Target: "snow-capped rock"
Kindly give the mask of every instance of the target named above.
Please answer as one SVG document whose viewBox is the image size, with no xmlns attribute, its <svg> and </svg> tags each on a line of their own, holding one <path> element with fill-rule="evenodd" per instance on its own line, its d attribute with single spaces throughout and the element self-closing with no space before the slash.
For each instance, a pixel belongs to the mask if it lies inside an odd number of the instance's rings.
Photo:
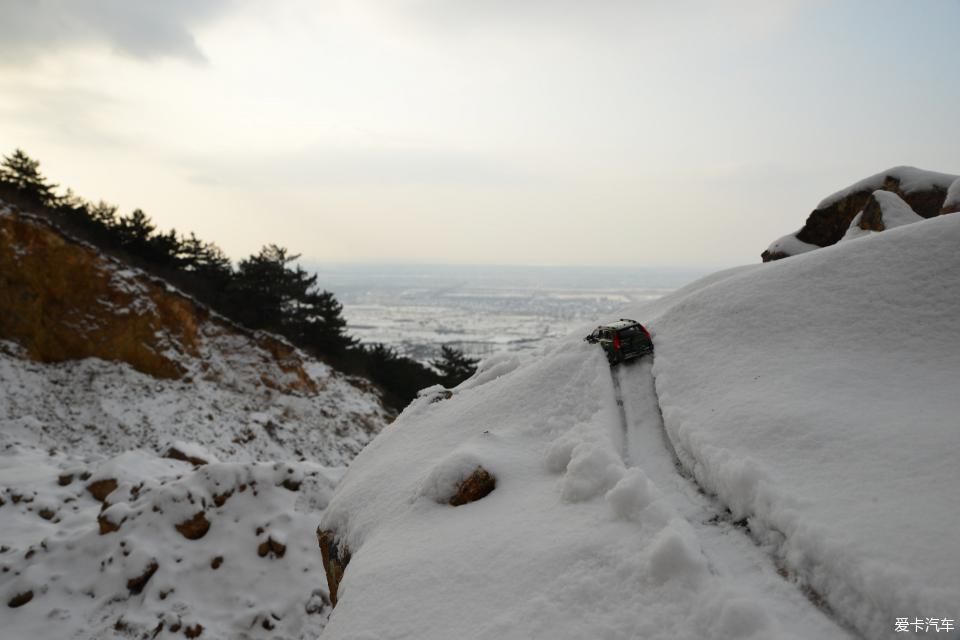
<svg viewBox="0 0 960 640">
<path fill-rule="evenodd" d="M 879 190 L 891 192 L 900 197 L 912 211 L 922 218 L 931 218 L 945 211 L 944 205 L 949 187 L 957 180 L 959 176 L 904 166 L 899 166 L 873 175 L 855 183 L 827 197 L 811 212 L 802 228 L 792 235 L 800 244 L 782 238 L 776 241 L 760 255 L 764 262 L 776 260 L 809 250 L 808 247 L 824 247 L 834 244 L 846 235 L 854 217 L 864 209 L 873 193 Z"/>
</svg>

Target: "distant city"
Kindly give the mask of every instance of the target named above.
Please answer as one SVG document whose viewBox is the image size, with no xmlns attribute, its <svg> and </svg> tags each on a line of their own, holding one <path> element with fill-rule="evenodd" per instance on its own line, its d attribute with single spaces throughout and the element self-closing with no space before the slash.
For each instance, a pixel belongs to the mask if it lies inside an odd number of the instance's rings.
<svg viewBox="0 0 960 640">
<path fill-rule="evenodd" d="M 703 275 L 705 271 L 692 269 L 580 267 L 383 265 L 304 265 L 319 275 L 319 285 L 334 292 L 344 307 L 349 332 L 364 343 L 382 343 L 424 363 L 437 356 L 442 345 L 453 346 L 474 357 L 484 357 L 496 352 L 532 350 L 602 318 L 614 315 L 628 305 L 657 298 Z"/>
</svg>

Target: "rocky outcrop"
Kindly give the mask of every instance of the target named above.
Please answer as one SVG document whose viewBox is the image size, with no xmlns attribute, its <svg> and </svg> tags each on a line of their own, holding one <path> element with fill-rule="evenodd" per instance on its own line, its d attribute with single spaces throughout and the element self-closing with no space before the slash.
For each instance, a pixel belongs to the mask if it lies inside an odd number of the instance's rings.
<svg viewBox="0 0 960 640">
<path fill-rule="evenodd" d="M 241 375 L 283 392 L 310 393 L 317 391 L 316 381 L 305 371 L 306 360 L 294 346 L 275 336 L 246 330 L 211 312 L 208 308 L 157 279 L 108 257 L 92 246 L 66 236 L 46 220 L 7 207 L 0 210 L 0 332 L 0 338 L 16 341 L 30 358 L 43 363 L 92 358 L 126 362 L 135 369 L 158 378 L 200 376 L 211 379 Z M 211 352 L 226 350 L 235 360 L 205 357 Z"/>
<path fill-rule="evenodd" d="M 898 195 L 919 217 L 930 218 L 947 212 L 944 206 L 950 186 L 957 180 L 957 176 L 918 169 L 913 167 L 895 167 L 858 182 L 826 198 L 809 215 L 803 227 L 792 236 L 801 246 L 822 247 L 833 245 L 845 236 L 854 218 L 868 206 L 875 191 L 886 191 Z M 799 252 L 783 249 L 791 235 L 776 241 L 761 254 L 762 261 L 767 262 L 795 255 Z"/>
<path fill-rule="evenodd" d="M 338 543 L 334 530 L 323 530 L 318 528 L 317 535 L 328 586 L 329 595 L 332 606 L 336 606 L 337 602 L 339 585 L 342 580 L 346 566 L 350 563 L 351 556 L 350 551 L 344 543 Z"/>
</svg>

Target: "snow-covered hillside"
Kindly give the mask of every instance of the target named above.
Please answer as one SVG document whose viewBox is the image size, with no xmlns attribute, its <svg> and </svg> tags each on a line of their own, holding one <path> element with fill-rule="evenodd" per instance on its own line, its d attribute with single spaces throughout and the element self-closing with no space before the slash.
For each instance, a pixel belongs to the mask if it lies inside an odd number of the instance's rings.
<svg viewBox="0 0 960 640">
<path fill-rule="evenodd" d="M 653 329 L 656 358 L 610 370 L 600 350 L 579 340 L 588 328 L 534 358 L 497 357 L 451 394 L 427 391 L 361 453 L 338 488 L 321 524 L 328 537 L 328 570 L 346 567 L 325 638 L 897 638 L 898 618 L 915 630 L 955 637 L 960 608 L 960 432 L 957 375 L 960 367 L 960 217 L 950 214 L 854 239 L 783 261 L 717 273 L 658 301 L 625 311 Z M 459 507 L 448 503 L 480 466 L 496 479 L 492 493 Z"/>
<path fill-rule="evenodd" d="M 314 530 L 343 469 L 390 418 L 368 381 L 345 376 L 276 337 L 235 326 L 164 283 L 65 236 L 40 218 L 0 210 L 0 312 L 0 395 L 0 638 L 72 639 L 107 638 L 315 638 L 323 628 L 330 607 Z"/>
</svg>

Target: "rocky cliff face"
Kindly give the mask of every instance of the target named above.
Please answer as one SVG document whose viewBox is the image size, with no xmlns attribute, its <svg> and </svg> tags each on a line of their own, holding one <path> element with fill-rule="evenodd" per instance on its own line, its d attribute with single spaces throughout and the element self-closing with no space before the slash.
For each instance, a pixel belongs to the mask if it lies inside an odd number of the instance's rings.
<svg viewBox="0 0 960 640">
<path fill-rule="evenodd" d="M 271 335 L 242 329 L 159 280 L 107 257 L 93 247 L 67 237 L 43 219 L 8 208 L 0 212 L 0 338 L 17 342 L 31 359 L 41 362 L 59 362 L 89 358 L 126 362 L 136 370 L 163 379 L 197 377 L 216 380 L 239 375 L 283 392 L 316 393 L 318 383 L 305 371 L 307 360 L 293 345 Z"/>
<path fill-rule="evenodd" d="M 876 220 L 877 206 L 872 194 L 877 191 L 885 191 L 894 194 L 904 201 L 908 207 L 920 217 L 927 218 L 960 210 L 960 202 L 955 207 L 948 196 L 951 185 L 958 184 L 956 190 L 960 193 L 960 180 L 958 176 L 901 166 L 895 167 L 862 180 L 826 198 L 812 211 L 801 229 L 772 243 L 760 256 L 764 262 L 780 259 L 817 248 L 835 244 L 845 236 L 855 217 L 867 208 L 871 208 L 872 214 L 860 217 L 864 225 Z M 866 230 L 869 226 L 860 226 Z"/>
</svg>

